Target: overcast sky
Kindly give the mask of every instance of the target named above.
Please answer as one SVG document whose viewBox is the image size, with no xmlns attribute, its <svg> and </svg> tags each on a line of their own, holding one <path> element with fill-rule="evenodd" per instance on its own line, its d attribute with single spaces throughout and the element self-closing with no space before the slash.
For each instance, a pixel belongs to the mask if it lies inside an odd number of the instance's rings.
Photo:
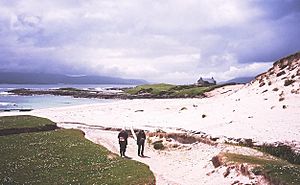
<svg viewBox="0 0 300 185">
<path fill-rule="evenodd" d="M 0 71 L 19 71 L 57 73 L 76 75 L 102 75 L 144 79 L 153 82 L 165 82 L 182 84 L 195 82 L 200 76 L 207 77 L 214 76 L 219 82 L 239 76 L 252 76 L 267 70 L 275 60 L 300 50 L 300 0 L 168 0 L 122 0 L 118 1 L 110 0 L 0 0 Z"/>
</svg>

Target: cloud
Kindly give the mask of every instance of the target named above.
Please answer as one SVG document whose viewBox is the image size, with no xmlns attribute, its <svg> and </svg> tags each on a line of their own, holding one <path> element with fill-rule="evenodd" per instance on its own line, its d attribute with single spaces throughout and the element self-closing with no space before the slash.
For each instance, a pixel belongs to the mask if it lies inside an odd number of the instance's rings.
<svg viewBox="0 0 300 185">
<path fill-rule="evenodd" d="M 273 61 L 283 56 L 299 50 L 300 14 L 299 2 L 295 0 L 269 1 L 245 1 L 205 0 L 201 1 L 193 0 L 182 1 L 176 0 L 157 1 L 143 0 L 120 1 L 102 0 L 79 0 L 75 1 L 67 0 L 40 1 L 36 0 L 28 0 L 12 1 L 0 0 L 0 65 L 0 70 L 50 72 L 64 73 L 77 75 L 84 74 L 118 76 L 130 78 L 142 78 L 152 82 L 193 83 L 200 76 L 213 76 L 218 80 L 225 80 L 239 76 L 255 75 L 270 67 Z"/>
</svg>

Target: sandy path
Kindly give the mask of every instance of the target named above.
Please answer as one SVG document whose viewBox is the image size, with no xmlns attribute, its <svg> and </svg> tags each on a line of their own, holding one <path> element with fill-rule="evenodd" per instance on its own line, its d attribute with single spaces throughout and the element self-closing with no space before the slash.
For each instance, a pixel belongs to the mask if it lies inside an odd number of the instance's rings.
<svg viewBox="0 0 300 185">
<path fill-rule="evenodd" d="M 245 150 L 241 153 L 255 154 L 258 152 L 247 149 L 243 149 L 239 147 L 225 146 L 224 145 L 212 146 L 201 143 L 194 144 L 184 149 L 176 150 L 162 151 L 154 150 L 149 144 L 145 144 L 145 156 L 144 158 L 137 156 L 137 146 L 135 140 L 129 137 L 126 155 L 132 159 L 148 165 L 155 175 L 157 184 L 166 185 L 182 185 L 187 184 L 191 185 L 206 184 L 216 185 L 223 184 L 231 184 L 237 180 L 242 183 L 246 184 L 252 182 L 256 182 L 255 179 L 250 181 L 247 177 L 232 175 L 224 179 L 223 174 L 226 169 L 225 167 L 217 169 L 215 169 L 210 160 L 214 156 L 218 154 L 222 151 L 236 151 L 234 152 Z M 116 154 L 119 154 L 119 148 L 117 140 L 117 136 L 118 132 L 90 129 L 82 129 L 86 134 L 86 138 L 95 143 L 100 144 Z M 208 176 L 207 173 L 212 171 L 215 170 L 215 172 Z"/>
</svg>

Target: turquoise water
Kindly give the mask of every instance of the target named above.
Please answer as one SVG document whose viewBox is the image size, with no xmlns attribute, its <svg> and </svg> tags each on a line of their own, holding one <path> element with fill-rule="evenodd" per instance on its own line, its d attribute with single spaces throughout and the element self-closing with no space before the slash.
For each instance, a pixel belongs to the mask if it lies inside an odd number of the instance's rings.
<svg viewBox="0 0 300 185">
<path fill-rule="evenodd" d="M 10 94 L 5 91 L 19 88 L 36 89 L 41 89 L 41 90 L 65 87 L 69 87 L 81 89 L 85 89 L 102 90 L 107 88 L 118 87 L 129 87 L 125 85 L 97 85 L 93 84 L 87 85 L 67 85 L 63 84 L 61 85 L 57 84 L 49 85 L 26 85 L 4 84 L 0 84 L 0 111 L 10 109 L 36 109 L 47 108 L 58 107 L 78 105 L 86 104 L 103 103 L 117 101 L 117 100 L 98 99 L 76 98 L 65 96 L 41 95 L 35 96 L 19 96 Z"/>
</svg>

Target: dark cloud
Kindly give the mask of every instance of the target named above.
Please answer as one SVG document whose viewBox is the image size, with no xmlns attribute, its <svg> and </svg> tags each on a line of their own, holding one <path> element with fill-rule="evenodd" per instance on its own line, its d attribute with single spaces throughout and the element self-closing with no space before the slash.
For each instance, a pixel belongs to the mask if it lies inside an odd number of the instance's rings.
<svg viewBox="0 0 300 185">
<path fill-rule="evenodd" d="M 174 1 L 153 1 L 143 0 L 121 1 L 117 2 L 108 0 L 99 1 L 95 0 L 88 1 L 82 0 L 73 1 L 69 0 L 37 1 L 14 1 L 0 0 L 0 70 L 48 72 L 53 72 L 73 74 L 95 74 L 127 77 L 142 78 L 151 81 L 159 81 L 183 83 L 191 82 L 200 75 L 207 76 L 213 75 L 218 79 L 226 79 L 246 75 L 254 75 L 267 69 L 271 62 L 281 57 L 300 50 L 300 2 L 296 0 L 286 0 L 246 1 L 234 0 L 230 1 L 210 0 L 197 1 L 191 0 L 186 2 Z"/>
<path fill-rule="evenodd" d="M 259 0 L 255 0 L 253 5 L 264 10 L 265 14 L 264 18 L 268 18 L 272 20 L 276 20 L 281 19 L 285 17 L 290 15 L 297 14 L 300 12 L 300 1 L 298 0 L 265 0 L 263 1 Z"/>
</svg>

